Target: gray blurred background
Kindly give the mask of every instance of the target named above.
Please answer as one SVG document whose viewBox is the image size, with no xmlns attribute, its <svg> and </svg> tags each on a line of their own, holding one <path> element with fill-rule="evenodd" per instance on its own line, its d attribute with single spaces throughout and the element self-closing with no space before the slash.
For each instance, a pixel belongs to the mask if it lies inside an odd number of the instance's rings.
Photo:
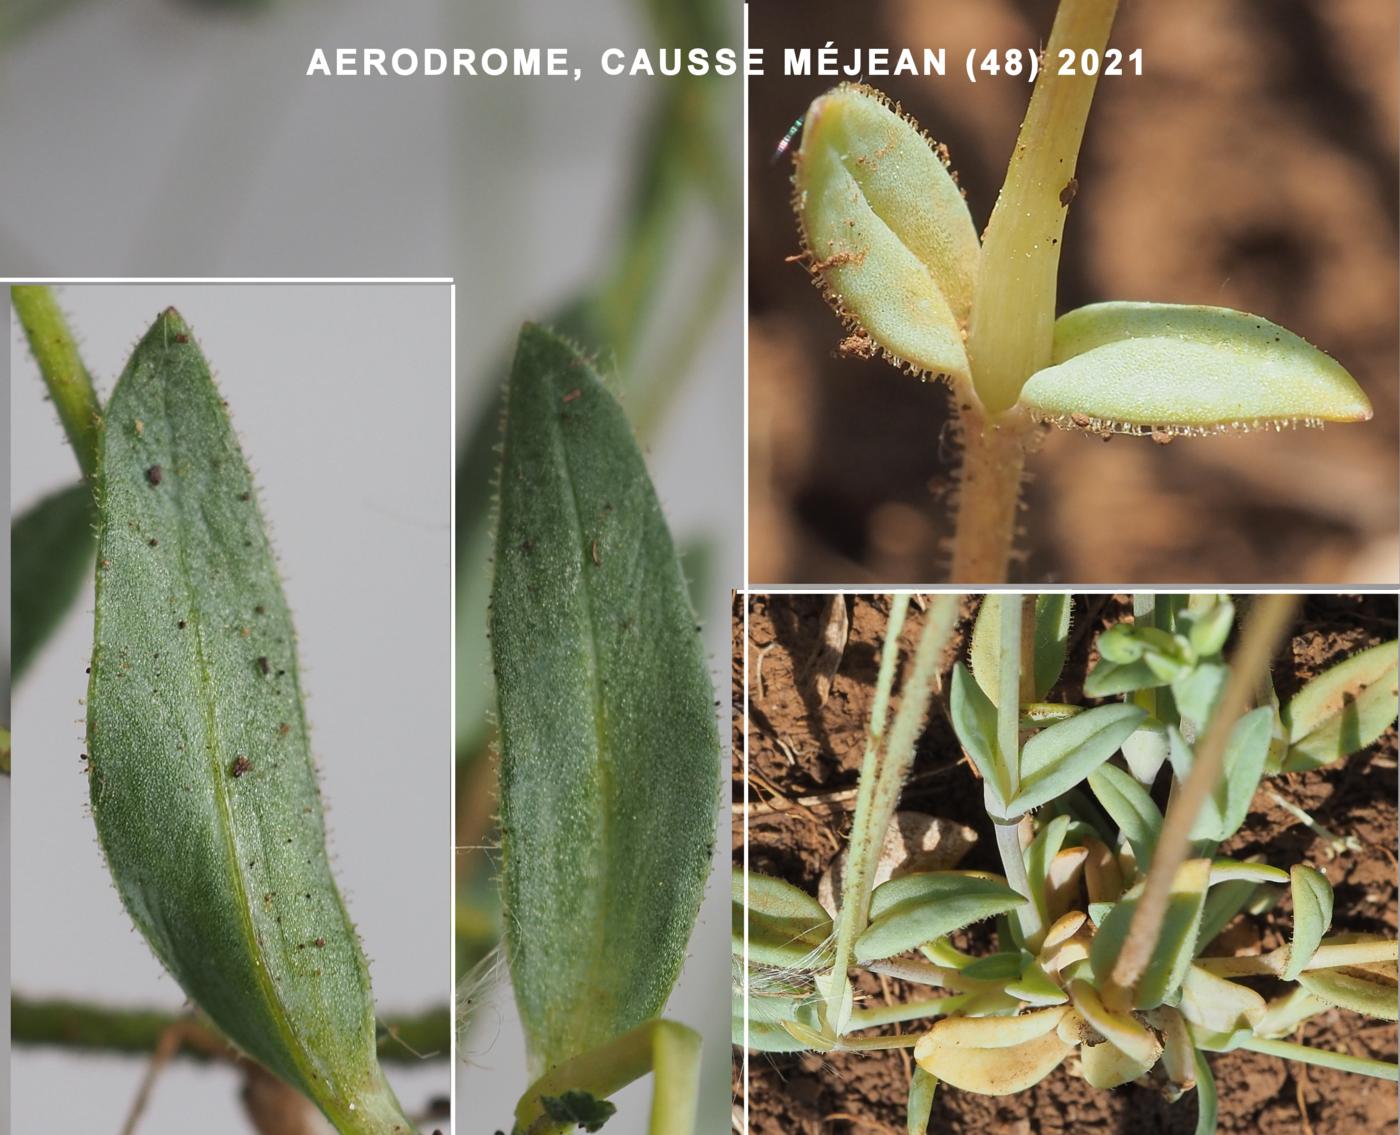
<svg viewBox="0 0 1400 1135">
<path fill-rule="evenodd" d="M 460 440 L 491 392 L 522 320 L 555 318 L 618 251 L 643 136 L 672 80 L 604 77 L 596 58 L 606 45 L 631 49 L 657 40 L 669 14 L 709 7 L 736 42 L 742 8 L 738 0 L 605 0 L 584 6 L 549 0 L 401 0 L 276 0 L 254 5 L 168 0 L 64 0 L 36 22 L 4 26 L 0 81 L 0 122 L 8 158 L 0 168 L 0 269 L 7 273 L 261 275 L 451 275 L 457 279 L 457 408 Z M 742 375 L 741 248 L 737 212 L 727 229 L 691 209 L 667 248 L 650 324 L 664 341 L 711 290 L 713 307 L 668 406 L 645 435 L 649 466 L 679 545 L 704 552 L 706 582 L 698 593 L 718 690 L 726 689 L 730 588 L 742 581 Z M 585 73 L 582 81 L 523 79 L 310 80 L 303 75 L 314 46 L 566 46 Z M 667 1013 L 706 1034 L 703 1132 L 726 1130 L 729 1123 L 728 858 L 720 854 L 686 968 Z M 524 1087 L 523 1046 L 503 982 L 463 1044 L 458 1130 L 467 1135 L 510 1128 L 510 1108 Z M 740 84 L 725 82 L 719 146 L 695 159 L 739 194 Z M 477 654 L 460 660 L 463 687 L 485 697 L 484 627 L 467 620 L 461 637 Z M 617 1099 L 616 1135 L 644 1131 L 650 1083 L 642 1082 Z M 733 262 L 719 292 L 706 284 L 707 259 L 719 251 Z M 653 351 L 630 359 L 628 385 L 644 385 Z M 353 398 L 408 380 L 401 374 L 349 392 Z M 115 1097 L 106 1088 L 90 1092 L 96 1108 Z"/>
<path fill-rule="evenodd" d="M 104 403 L 134 344 L 165 305 L 175 305 L 190 323 L 214 371 L 255 475 L 296 625 L 314 756 L 318 759 L 335 872 L 370 959 L 378 1013 L 403 1014 L 447 1003 L 451 982 L 449 769 L 444 759 L 449 729 L 450 582 L 449 289 L 442 285 L 88 285 L 58 289 Z M 123 910 L 94 837 L 83 761 L 85 670 L 92 643 L 91 583 L 14 692 L 12 722 L 17 749 L 11 944 L 14 989 L 31 997 L 62 996 L 109 1006 L 180 1008 L 184 999 Z M 13 1055 L 12 1130 L 117 1132 L 147 1062 L 20 1048 Z M 77 467 L 11 314 L 12 500 L 16 512 L 77 479 Z M 234 1071 L 175 1062 L 157 1085 L 139 1132 L 247 1133 Z M 439 1060 L 387 1069 L 410 1113 L 449 1091 L 449 1065 Z"/>
</svg>

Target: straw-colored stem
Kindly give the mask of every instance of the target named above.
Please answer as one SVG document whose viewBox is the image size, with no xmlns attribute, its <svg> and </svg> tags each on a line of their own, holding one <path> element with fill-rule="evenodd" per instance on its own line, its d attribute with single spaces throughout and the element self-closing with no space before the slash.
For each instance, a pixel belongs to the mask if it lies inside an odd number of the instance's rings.
<svg viewBox="0 0 1400 1135">
<path fill-rule="evenodd" d="M 1098 77 L 1076 66 L 1073 74 L 1060 74 L 1059 51 L 1070 48 L 1078 59 L 1088 50 L 1103 56 L 1116 12 L 1117 0 L 1061 0 L 1030 104 L 1004 183 L 984 236 L 968 344 L 975 387 L 982 405 L 993 418 L 1014 405 L 1027 378 L 1050 362 L 1055 314 L 1058 264 L 1065 217 L 1075 191 L 1076 164 Z"/>
</svg>

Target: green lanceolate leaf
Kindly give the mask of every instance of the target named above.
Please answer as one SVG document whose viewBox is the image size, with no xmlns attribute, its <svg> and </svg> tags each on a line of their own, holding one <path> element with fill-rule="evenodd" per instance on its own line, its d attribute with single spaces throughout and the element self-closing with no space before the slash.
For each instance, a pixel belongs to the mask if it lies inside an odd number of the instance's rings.
<svg viewBox="0 0 1400 1135">
<path fill-rule="evenodd" d="M 997 708 L 964 665 L 960 662 L 955 664 L 952 676 L 950 698 L 950 717 L 958 738 L 979 772 L 990 795 L 998 804 L 1005 801 L 1010 776 L 1004 765 L 997 742 Z"/>
<path fill-rule="evenodd" d="M 1068 640 L 1072 602 L 1069 595 L 1057 593 L 1036 596 L 1033 644 L 1033 670 L 1032 703 L 1041 702 L 1057 682 L 1064 665 Z M 999 704 L 1000 603 L 984 601 L 980 606 L 973 633 L 970 657 L 973 675 L 992 703 Z"/>
<path fill-rule="evenodd" d="M 921 1067 L 916 1066 L 912 1075 L 909 1092 L 907 1115 L 907 1135 L 927 1135 L 931 1118 L 931 1113 L 938 1081 L 936 1077 Z"/>
<path fill-rule="evenodd" d="M 999 877 L 976 872 L 936 871 L 905 875 L 886 882 L 872 892 L 869 925 L 855 943 L 855 958 L 863 963 L 897 955 L 981 919 L 1004 913 L 1021 906 L 1026 900 Z"/>
<path fill-rule="evenodd" d="M 1131 845 L 1138 864 L 1149 864 L 1162 824 L 1162 815 L 1142 785 L 1129 774 L 1116 766 L 1105 763 L 1089 775 L 1088 781 L 1090 788 Z"/>
<path fill-rule="evenodd" d="M 1343 367 L 1296 335 L 1260 317 L 1223 308 L 1126 302 L 1093 304 L 1064 315 L 1056 322 L 1052 365 L 1029 378 L 1021 397 L 1038 415 L 1068 425 L 1089 417 L 1091 426 L 1139 433 L 1156 428 L 1194 434 L 1370 419 L 1372 411 L 1365 394 Z"/>
<path fill-rule="evenodd" d="M 1204 1053 L 1196 1048 L 1194 1056 L 1196 1075 L 1197 1121 L 1194 1135 L 1216 1135 L 1218 1123 L 1217 1113 L 1218 1109 L 1217 1094 L 1212 1071 Z"/>
<path fill-rule="evenodd" d="M 713 689 L 679 563 L 647 470 L 622 411 L 586 360 L 551 331 L 528 325 L 522 332 L 508 392 L 491 619 L 501 756 L 502 886 L 512 978 L 535 1073 L 605 1043 L 660 1012 L 680 970 L 710 868 L 720 771 Z"/>
<path fill-rule="evenodd" d="M 1206 799 L 1192 827 L 1192 838 L 1222 842 L 1234 834 L 1243 823 L 1263 772 L 1272 734 L 1273 710 L 1269 707 L 1260 707 L 1243 716 L 1233 727 L 1226 746 L 1222 776 Z M 1191 762 L 1184 742 L 1177 733 L 1173 738 L 1178 762 L 1186 772 L 1177 771 L 1183 780 Z"/>
<path fill-rule="evenodd" d="M 80 594 L 93 558 L 95 522 L 91 489 L 84 481 L 46 497 L 20 515 L 12 524 L 12 634 L 11 643 L 13 676 L 16 681 L 24 674 L 34 657 Z"/>
<path fill-rule="evenodd" d="M 293 625 L 252 489 L 252 480 L 205 360 L 184 321 L 172 308 L 161 315 L 136 349 L 112 396 L 101 441 L 97 485 L 100 519 L 94 645 L 87 705 L 92 811 L 110 869 L 130 915 L 182 988 L 234 1043 L 315 1101 L 342 1133 L 411 1131 L 377 1065 L 375 1019 L 365 959 L 332 876 L 300 692 Z"/>
<path fill-rule="evenodd" d="M 977 235 L 961 191 L 927 138 L 880 95 L 866 86 L 842 85 L 817 98 L 808 109 L 796 161 L 794 203 L 811 269 L 833 306 L 857 334 L 865 335 L 894 362 L 924 372 L 970 377 L 962 332 L 969 313 L 979 257 Z"/>
<path fill-rule="evenodd" d="M 751 872 L 735 875 L 732 881 L 732 952 L 737 957 L 742 956 L 744 948 L 744 880 L 748 881 L 748 949 L 751 962 L 796 969 L 813 969 L 831 961 L 833 921 L 816 899 L 800 889 L 782 880 Z"/>
<path fill-rule="evenodd" d="M 1146 716 L 1143 710 L 1133 705 L 1116 704 L 1095 707 L 1037 733 L 1022 748 L 1020 790 L 1016 798 L 1008 803 L 1008 815 L 1018 815 L 1043 804 L 1078 784 L 1113 754 Z"/>
<path fill-rule="evenodd" d="M 1298 863 L 1290 869 L 1290 888 L 1293 906 L 1293 931 L 1289 949 L 1288 961 L 1280 977 L 1287 981 L 1296 980 L 1313 956 L 1330 926 L 1333 910 L 1333 890 L 1326 877 L 1315 869 Z"/>
<path fill-rule="evenodd" d="M 1395 640 L 1368 649 L 1326 670 L 1298 692 L 1283 711 L 1289 746 L 1282 771 L 1303 771 L 1335 761 L 1373 743 L 1395 719 L 1397 692 L 1400 688 L 1400 651 Z"/>
</svg>

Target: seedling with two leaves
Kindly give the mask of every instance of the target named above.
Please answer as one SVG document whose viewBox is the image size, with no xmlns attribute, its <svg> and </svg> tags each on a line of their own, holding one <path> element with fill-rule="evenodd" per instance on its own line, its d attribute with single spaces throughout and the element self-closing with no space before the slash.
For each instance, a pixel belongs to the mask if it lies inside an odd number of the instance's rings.
<svg viewBox="0 0 1400 1135">
<path fill-rule="evenodd" d="M 1135 601 L 1135 615 L 1098 636 L 1099 659 L 1083 685 L 1093 706 L 1045 701 L 1064 667 L 1070 613 L 1068 596 L 985 597 L 973 631 L 969 661 L 954 665 L 948 706 L 957 737 L 979 776 L 1004 871 L 912 871 L 871 889 L 873 854 L 890 822 L 936 679 L 936 659 L 952 627 L 953 599 L 934 601 L 889 735 L 884 726 L 908 599 L 893 598 L 851 835 L 850 863 L 835 920 L 809 894 L 783 881 L 752 874 L 735 882 L 735 1041 L 757 1051 L 865 1051 L 912 1046 L 917 1067 L 909 1089 L 909 1132 L 926 1132 L 937 1083 L 992 1096 L 1024 1091 L 1066 1061 L 1094 1089 L 1136 1082 L 1156 1086 L 1171 1100 L 1195 1090 L 1200 1135 L 1215 1131 L 1216 1095 L 1207 1053 L 1242 1048 L 1394 1081 L 1396 1065 L 1283 1040 L 1308 1018 L 1334 1007 L 1395 1021 L 1397 942 L 1377 936 L 1331 931 L 1333 889 L 1315 865 L 1230 859 L 1219 850 L 1241 827 L 1263 778 L 1338 761 L 1374 742 L 1397 717 L 1397 642 L 1385 642 L 1334 665 L 1281 706 L 1268 679 L 1268 661 L 1291 616 L 1289 598 L 1258 599 L 1228 663 L 1224 653 L 1237 612 L 1226 596 L 1147 596 Z M 1219 938 L 1237 915 L 1267 911 L 1288 890 L 1294 921 L 1289 943 L 1268 953 L 1234 954 Z M 851 965 L 938 991 L 887 1007 L 858 1005 L 848 976 Z M 972 954 L 954 945 L 953 934 L 985 919 L 995 919 L 995 949 Z M 908 1021 L 931 1022 L 921 1032 L 899 1035 L 870 1031 Z"/>
<path fill-rule="evenodd" d="M 1043 423 L 1110 436 L 1114 433 L 1150 435 L 1154 439 L 1365 420 L 1373 412 L 1364 393 L 1343 367 L 1293 333 L 1261 317 L 1218 307 L 1138 302 L 1098 302 L 1056 318 L 1057 275 L 1066 214 L 1077 193 L 1076 164 L 1099 71 L 1063 61 L 1104 57 L 1118 0 L 1062 0 L 1004 184 L 981 240 L 945 156 L 900 109 L 868 85 L 844 84 L 815 99 L 803 117 L 801 145 L 795 150 L 794 202 L 807 268 L 850 332 L 842 349 L 865 357 L 876 353 L 914 374 L 948 379 L 964 447 L 951 579 L 979 583 L 1003 582 L 1012 556 L 1022 471 Z"/>
</svg>

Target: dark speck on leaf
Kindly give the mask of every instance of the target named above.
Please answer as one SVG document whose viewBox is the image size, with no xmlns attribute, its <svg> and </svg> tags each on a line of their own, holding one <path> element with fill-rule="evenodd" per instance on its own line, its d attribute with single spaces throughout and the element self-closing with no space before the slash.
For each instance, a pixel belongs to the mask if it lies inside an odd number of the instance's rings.
<svg viewBox="0 0 1400 1135">
<path fill-rule="evenodd" d="M 1062 206 L 1067 206 L 1076 198 L 1078 187 L 1078 183 L 1077 178 L 1071 177 L 1059 193 L 1059 200 Z"/>
<path fill-rule="evenodd" d="M 261 674 L 265 676 L 270 673 L 270 664 L 267 656 L 260 656 L 257 660 L 257 666 Z"/>
<path fill-rule="evenodd" d="M 256 605 L 253 612 L 257 615 L 262 615 L 266 613 L 264 605 Z"/>
<path fill-rule="evenodd" d="M 247 491 L 243 491 L 239 496 L 239 500 L 243 501 L 247 501 L 251 500 L 251 493 Z"/>
<path fill-rule="evenodd" d="M 234 779 L 239 778 L 251 770 L 252 765 L 248 757 L 244 755 L 240 755 L 235 758 L 230 767 L 230 774 Z"/>
<path fill-rule="evenodd" d="M 151 487 L 155 487 L 161 484 L 163 477 L 163 472 L 162 468 L 158 463 L 149 467 L 146 471 L 146 477 Z"/>
<path fill-rule="evenodd" d="M 183 333 L 179 333 L 174 336 L 174 342 L 181 344 L 189 343 L 189 336 Z"/>
<path fill-rule="evenodd" d="M 179 620 L 177 624 L 178 629 L 185 629 L 187 624 L 185 620 Z"/>
<path fill-rule="evenodd" d="M 148 541 L 149 547 L 157 547 L 159 543 L 158 539 L 153 537 Z"/>
</svg>

